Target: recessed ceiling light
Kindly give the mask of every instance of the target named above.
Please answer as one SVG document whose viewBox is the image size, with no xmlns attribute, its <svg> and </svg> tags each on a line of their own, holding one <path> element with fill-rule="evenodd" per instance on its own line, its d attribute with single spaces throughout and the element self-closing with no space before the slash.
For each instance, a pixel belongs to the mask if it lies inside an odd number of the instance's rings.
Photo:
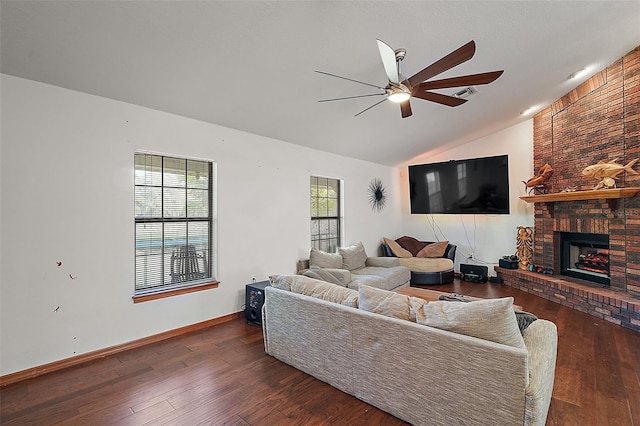
<svg viewBox="0 0 640 426">
<path fill-rule="evenodd" d="M 580 70 L 575 72 L 568 77 L 569 80 L 580 78 L 586 75 L 588 70 L 587 68 L 584 68 Z"/>
<path fill-rule="evenodd" d="M 520 113 L 522 116 L 531 114 L 536 108 L 536 106 L 532 106 L 528 108 L 521 112 Z"/>
</svg>

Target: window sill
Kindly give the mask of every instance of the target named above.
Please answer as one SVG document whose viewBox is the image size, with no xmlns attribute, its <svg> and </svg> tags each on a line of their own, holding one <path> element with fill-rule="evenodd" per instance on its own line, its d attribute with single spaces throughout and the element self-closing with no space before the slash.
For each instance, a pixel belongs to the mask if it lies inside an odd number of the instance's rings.
<svg viewBox="0 0 640 426">
<path fill-rule="evenodd" d="M 189 293 L 194 292 L 202 291 L 210 289 L 218 288 L 220 282 L 216 281 L 212 281 L 214 282 L 209 282 L 186 287 L 182 288 L 159 291 L 155 293 L 146 294 L 142 295 L 134 295 L 132 299 L 134 303 L 138 303 L 150 301 Z"/>
</svg>

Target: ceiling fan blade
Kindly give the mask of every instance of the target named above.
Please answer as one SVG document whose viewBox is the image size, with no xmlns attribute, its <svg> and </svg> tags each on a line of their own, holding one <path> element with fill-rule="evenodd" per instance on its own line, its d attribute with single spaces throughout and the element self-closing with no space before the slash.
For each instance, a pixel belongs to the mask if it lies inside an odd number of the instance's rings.
<svg viewBox="0 0 640 426">
<path fill-rule="evenodd" d="M 425 100 L 441 104 L 452 107 L 458 106 L 468 101 L 467 100 L 446 95 L 432 92 L 417 92 L 412 94 L 412 97 L 416 97 Z"/>
<path fill-rule="evenodd" d="M 482 85 L 491 83 L 503 74 L 503 70 L 499 71 L 496 71 L 450 78 L 423 82 L 418 85 L 418 90 L 426 90 L 447 88 L 467 86 Z"/>
<path fill-rule="evenodd" d="M 411 86 L 416 86 L 422 82 L 432 77 L 448 70 L 472 58 L 475 52 L 475 42 L 472 40 L 429 66 L 420 71 L 408 79 Z"/>
<path fill-rule="evenodd" d="M 382 87 L 372 84 L 360 81 L 345 77 L 333 74 L 326 72 L 316 70 L 315 72 L 317 73 L 326 75 L 346 80 L 350 81 L 369 86 L 384 90 L 384 87 Z"/>
<path fill-rule="evenodd" d="M 400 103 L 402 118 L 407 118 L 411 116 L 412 112 L 410 102 L 409 100 Z"/>
<path fill-rule="evenodd" d="M 397 85 L 400 83 L 399 79 L 399 75 L 397 65 L 395 52 L 392 48 L 382 41 L 378 39 L 377 40 L 378 47 L 384 68 L 390 82 Z"/>
<path fill-rule="evenodd" d="M 318 102 L 328 102 L 332 101 L 345 100 L 358 98 L 376 96 L 386 95 L 383 93 L 378 93 L 376 94 L 372 94 L 360 95 L 345 97 L 336 98 L 319 100 Z"/>
<path fill-rule="evenodd" d="M 376 103 L 354 115 L 354 117 L 356 117 L 369 110 L 387 100 L 386 96 L 384 99 Z"/>
</svg>

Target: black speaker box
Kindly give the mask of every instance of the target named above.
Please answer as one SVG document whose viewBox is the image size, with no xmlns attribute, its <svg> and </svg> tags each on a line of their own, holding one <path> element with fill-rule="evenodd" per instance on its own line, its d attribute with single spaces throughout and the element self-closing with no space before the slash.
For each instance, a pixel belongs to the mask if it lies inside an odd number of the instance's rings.
<svg viewBox="0 0 640 426">
<path fill-rule="evenodd" d="M 248 322 L 257 325 L 262 325 L 262 310 L 265 300 L 265 288 L 270 285 L 270 281 L 263 281 L 246 285 L 245 306 L 245 316 Z"/>
<path fill-rule="evenodd" d="M 460 264 L 460 275 L 462 280 L 467 281 L 483 283 L 487 281 L 488 273 L 488 267 L 479 265 L 469 264 Z"/>
<path fill-rule="evenodd" d="M 518 269 L 518 262 L 517 260 L 499 259 L 499 267 L 507 269 Z"/>
</svg>

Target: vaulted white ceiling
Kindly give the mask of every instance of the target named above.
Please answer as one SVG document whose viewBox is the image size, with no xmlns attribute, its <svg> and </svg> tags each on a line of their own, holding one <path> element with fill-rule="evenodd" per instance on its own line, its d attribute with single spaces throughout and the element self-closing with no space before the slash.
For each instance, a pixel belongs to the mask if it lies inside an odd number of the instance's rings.
<svg viewBox="0 0 640 426">
<path fill-rule="evenodd" d="M 3 73 L 140 105 L 325 151 L 388 165 L 397 165 L 425 152 L 438 151 L 473 140 L 530 118 L 519 113 L 530 107 L 543 108 L 640 44 L 640 1 L 201 1 L 1 1 L 0 67 Z M 375 41 L 379 38 L 394 48 L 405 48 L 404 75 L 411 75 L 473 39 L 477 46 L 475 57 L 436 78 L 499 70 L 505 73 L 491 85 L 479 86 L 466 104 L 453 108 L 412 98 L 413 117 L 402 119 L 398 105 L 386 101 L 356 118 L 355 114 L 378 101 L 376 97 L 321 103 L 317 100 L 378 92 L 375 88 L 315 73 L 316 69 L 384 87 L 387 81 Z M 586 66 L 590 72 L 584 78 L 568 81 L 569 75 Z M 440 93 L 451 94 L 461 89 L 442 89 Z"/>
</svg>

